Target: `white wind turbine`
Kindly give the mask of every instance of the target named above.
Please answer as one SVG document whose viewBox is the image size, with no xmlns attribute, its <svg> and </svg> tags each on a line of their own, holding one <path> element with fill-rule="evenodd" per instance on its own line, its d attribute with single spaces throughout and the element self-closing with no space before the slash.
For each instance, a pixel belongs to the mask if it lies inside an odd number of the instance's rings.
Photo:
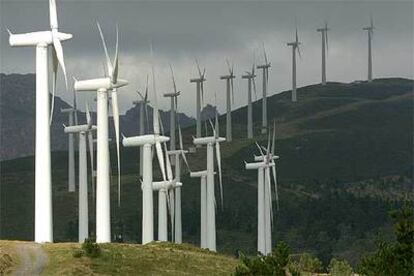
<svg viewBox="0 0 414 276">
<path fill-rule="evenodd" d="M 265 148 L 266 154 L 264 154 L 262 148 L 257 144 L 262 156 L 254 156 L 254 163 L 249 163 L 245 162 L 245 166 L 247 170 L 258 170 L 258 221 L 257 244 L 257 250 L 263 254 L 266 255 L 270 253 L 272 249 L 271 240 L 272 242 L 271 233 L 271 227 L 273 219 L 271 188 L 270 169 L 272 169 L 273 179 L 275 187 L 277 210 L 279 209 L 277 182 L 276 170 L 275 165 L 275 160 L 279 158 L 278 156 L 274 155 L 275 137 L 275 127 L 273 130 L 272 148 L 270 150 L 270 140 L 269 138 L 267 150 Z"/>
<path fill-rule="evenodd" d="M 204 93 L 204 81 L 206 81 L 205 76 L 205 68 L 204 68 L 202 73 L 198 62 L 196 59 L 196 63 L 199 76 L 198 78 L 190 79 L 191 84 L 192 83 L 196 83 L 196 136 L 197 138 L 201 137 L 201 111 L 203 103 Z"/>
<path fill-rule="evenodd" d="M 271 67 L 271 63 L 268 61 L 266 51 L 263 44 L 264 59 L 265 63 L 257 66 L 257 69 L 262 69 L 263 74 L 262 90 L 263 88 L 262 101 L 262 126 L 261 133 L 264 134 L 267 132 L 267 91 L 269 76 L 269 68 Z"/>
<path fill-rule="evenodd" d="M 295 36 L 295 40 L 296 41 L 287 43 L 288 46 L 292 47 L 292 102 L 296 102 L 297 100 L 296 81 L 296 50 L 298 53 L 300 57 L 301 55 L 299 45 L 301 44 L 298 39 L 298 33 L 297 28 L 296 26 Z"/>
<path fill-rule="evenodd" d="M 367 31 L 368 37 L 368 81 L 371 82 L 372 80 L 372 40 L 373 34 L 375 27 L 374 28 L 373 18 L 371 14 L 370 19 L 370 26 L 364 27 L 363 30 Z"/>
<path fill-rule="evenodd" d="M 146 131 L 145 129 L 149 127 L 148 116 L 148 105 L 150 101 L 148 99 L 148 76 L 147 74 L 146 86 L 144 96 L 141 92 L 137 91 L 138 96 L 139 94 L 140 100 L 132 102 L 136 105 L 139 105 L 139 135 L 144 135 Z M 139 176 L 142 177 L 143 175 L 143 150 L 141 146 L 139 149 L 140 154 L 139 163 L 140 168 L 139 169 Z M 145 126 L 144 119 L 144 115 L 146 119 L 146 124 Z"/>
<path fill-rule="evenodd" d="M 170 116 L 170 149 L 171 151 L 175 151 L 176 147 L 176 139 L 175 141 L 176 135 L 176 123 L 177 115 L 176 111 L 177 105 L 178 96 L 180 95 L 181 91 L 177 91 L 177 89 L 172 66 L 170 64 L 170 67 L 172 79 L 174 91 L 171 93 L 166 93 L 165 92 L 164 97 L 169 97 L 171 101 Z M 175 159 L 172 159 L 172 164 L 175 164 Z"/>
<path fill-rule="evenodd" d="M 141 187 L 143 192 L 142 201 L 143 206 L 142 211 L 142 243 L 145 244 L 154 240 L 153 232 L 154 228 L 153 213 L 153 189 L 152 152 L 152 145 L 155 145 L 158 162 L 161 170 L 163 181 L 166 181 L 166 176 L 163 152 L 161 144 L 169 141 L 169 137 L 160 135 L 159 113 L 158 108 L 158 98 L 155 83 L 154 65 L 152 65 L 152 82 L 154 94 L 154 101 L 153 122 L 154 134 L 150 134 L 131 137 L 123 137 L 122 143 L 124 147 L 143 147 L 143 178 Z M 151 48 L 151 56 L 153 56 L 152 51 L 152 45 Z"/>
<path fill-rule="evenodd" d="M 74 134 L 69 132 L 68 137 L 68 191 L 73 193 L 76 189 L 75 180 L 75 161 L 74 138 Z M 73 107 L 65 108 L 66 109 L 61 109 L 61 113 L 67 113 L 68 115 L 68 125 L 70 126 L 75 125 L 73 124 L 78 125 L 77 115 L 76 100 L 76 94 L 74 90 L 73 93 Z"/>
<path fill-rule="evenodd" d="M 231 111 L 231 107 L 232 101 L 234 104 L 234 86 L 233 82 L 234 78 L 235 78 L 233 64 L 231 67 L 230 64 L 227 59 L 226 61 L 228 68 L 229 73 L 228 75 L 220 76 L 221 81 L 222 80 L 226 80 L 226 138 L 227 142 L 231 142 L 232 140 L 232 126 Z"/>
<path fill-rule="evenodd" d="M 248 86 L 247 103 L 248 101 L 247 110 L 247 135 L 248 139 L 252 139 L 253 137 L 253 119 L 252 98 L 252 85 L 255 95 L 255 97 L 257 97 L 256 90 L 255 77 L 256 79 L 255 69 L 255 65 L 253 64 L 251 72 L 247 71 L 245 75 L 242 75 L 242 78 L 248 80 Z"/>
<path fill-rule="evenodd" d="M 58 65 L 62 68 L 67 89 L 67 78 L 61 41 L 72 39 L 72 34 L 63 33 L 58 31 L 58 25 L 56 5 L 55 0 L 49 0 L 49 8 L 50 30 L 20 34 L 13 34 L 8 29 L 10 46 L 36 46 L 36 117 L 35 158 L 35 232 L 34 237 L 35 242 L 53 242 L 52 192 L 50 140 L 50 125 L 53 114 L 53 104 L 56 87 L 56 80 Z M 52 45 L 53 61 L 53 79 L 52 104 L 50 104 L 49 97 L 48 80 L 48 47 Z"/>
<path fill-rule="evenodd" d="M 110 177 L 108 131 L 108 97 L 110 92 L 112 99 L 113 116 L 115 128 L 115 132 L 119 134 L 118 111 L 117 100 L 117 94 L 116 89 L 127 85 L 129 81 L 123 80 L 118 78 L 118 49 L 119 45 L 118 30 L 118 26 L 116 29 L 116 50 L 114 59 L 112 64 L 109 56 L 106 45 L 99 23 L 97 23 L 98 28 L 105 52 L 108 77 L 92 79 L 79 81 L 75 80 L 75 91 L 97 91 L 97 164 L 96 197 L 96 242 L 101 243 L 111 242 L 110 211 Z M 118 168 L 118 205 L 120 197 L 119 193 L 120 191 L 119 187 L 120 183 L 119 178 L 119 147 L 117 138 Z"/>
<path fill-rule="evenodd" d="M 170 201 L 173 206 L 171 206 L 172 222 L 172 240 L 176 243 L 182 243 L 182 227 L 181 204 L 181 185 L 176 185 L 174 189 L 170 191 Z M 189 152 L 183 148 L 183 142 L 181 128 L 179 121 L 179 117 L 176 117 L 176 120 L 171 120 L 171 124 L 176 124 L 176 122 L 178 126 L 179 144 L 180 148 L 177 150 L 174 148 L 166 152 L 170 156 L 174 156 L 175 172 L 175 179 L 176 183 L 181 182 L 181 162 L 180 155 L 190 171 L 189 166 L 185 154 Z M 175 95 L 174 100 L 172 95 L 171 100 L 171 104 L 172 106 L 170 114 L 176 114 L 178 111 L 178 101 L 177 97 L 180 93 L 177 89 L 172 68 L 170 67 L 173 81 L 174 91 L 173 95 Z M 170 130 L 171 133 L 175 133 L 175 127 Z M 170 144 L 175 146 L 171 139 Z M 172 135 L 172 137 L 176 135 Z"/>
<path fill-rule="evenodd" d="M 317 31 L 321 33 L 322 43 L 322 85 L 326 85 L 326 56 L 328 49 L 328 32 L 329 30 L 327 21 L 325 21 L 325 24 L 323 28 L 318 28 Z"/>
<path fill-rule="evenodd" d="M 96 130 L 96 126 L 93 126 L 88 106 L 86 104 L 86 110 L 87 124 L 83 125 L 64 126 L 64 132 L 70 134 L 79 134 L 79 201 L 78 214 L 79 218 L 78 227 L 78 241 L 81 243 L 85 241 L 89 236 L 89 230 L 88 226 L 89 222 L 88 215 L 88 199 L 87 176 L 87 145 L 86 141 L 88 136 L 89 145 L 91 154 L 90 157 L 91 167 L 93 172 L 93 142 L 92 131 Z"/>
<path fill-rule="evenodd" d="M 216 252 L 216 237 L 215 214 L 214 179 L 214 152 L 213 148 L 215 147 L 216 151 L 217 164 L 219 175 L 219 177 L 221 204 L 223 207 L 223 194 L 222 183 L 221 162 L 220 143 L 226 141 L 226 139 L 217 135 L 215 128 L 210 121 L 213 131 L 214 135 L 207 137 L 193 138 L 193 144 L 198 145 L 207 145 L 207 175 L 206 179 L 207 183 L 206 192 L 206 221 L 207 219 L 206 228 L 206 248 Z"/>
</svg>

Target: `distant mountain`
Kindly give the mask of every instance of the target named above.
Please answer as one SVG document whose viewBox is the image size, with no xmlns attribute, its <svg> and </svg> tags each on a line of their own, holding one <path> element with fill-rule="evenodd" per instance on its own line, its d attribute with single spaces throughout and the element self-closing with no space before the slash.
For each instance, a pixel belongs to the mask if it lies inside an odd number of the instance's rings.
<svg viewBox="0 0 414 276">
<path fill-rule="evenodd" d="M 0 74 L 0 160 L 5 160 L 32 155 L 34 151 L 35 125 L 35 74 L 12 74 L 8 75 L 4 74 Z M 62 124 L 68 124 L 68 116 L 60 112 L 61 109 L 70 107 L 71 106 L 59 97 L 55 97 L 54 117 L 51 129 L 51 142 L 52 150 L 63 150 L 67 149 L 67 135 L 64 134 Z M 138 134 L 139 111 L 139 107 L 135 106 L 127 111 L 125 114 L 120 116 L 120 131 L 126 135 L 131 135 Z M 194 119 L 182 113 L 179 113 L 179 120 L 182 127 L 187 127 L 195 123 Z M 170 113 L 161 110 L 160 115 L 163 121 L 167 133 L 169 129 L 170 119 Z M 114 137 L 113 121 L 110 118 L 110 136 Z M 152 107 L 149 106 L 149 122 L 152 126 Z M 85 114 L 79 111 L 78 116 L 81 122 L 85 120 Z M 96 114 L 92 113 L 92 117 L 96 121 Z"/>
</svg>

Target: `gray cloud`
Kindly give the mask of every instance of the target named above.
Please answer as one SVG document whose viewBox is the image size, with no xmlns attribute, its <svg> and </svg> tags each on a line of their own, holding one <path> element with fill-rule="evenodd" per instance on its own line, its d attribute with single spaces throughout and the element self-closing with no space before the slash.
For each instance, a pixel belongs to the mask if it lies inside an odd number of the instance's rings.
<svg viewBox="0 0 414 276">
<path fill-rule="evenodd" d="M 374 39 L 374 73 L 376 77 L 398 76 L 413 78 L 413 3 L 409 1 L 329 1 L 167 1 L 63 1 L 58 1 L 58 13 L 61 30 L 73 34 L 74 38 L 63 45 L 69 73 L 80 79 L 101 76 L 103 72 L 103 53 L 95 23 L 96 19 L 101 22 L 110 48 L 113 49 L 115 37 L 115 24 L 119 23 L 121 34 L 121 60 L 120 75 L 130 81 L 130 85 L 121 91 L 120 104 L 123 111 L 131 107 L 136 88 L 142 89 L 146 76 L 150 71 L 149 40 L 154 43 L 158 93 L 168 92 L 172 89 L 168 64 L 171 63 L 174 67 L 179 89 L 183 91 L 181 110 L 194 115 L 195 89 L 188 79 L 196 75 L 194 57 L 198 58 L 207 71 L 206 91 L 208 95 L 208 101 L 214 104 L 214 92 L 216 92 L 219 109 L 224 110 L 224 83 L 218 76 L 227 72 L 225 61 L 226 57 L 235 64 L 235 71 L 238 76 L 250 68 L 255 56 L 258 63 L 262 60 L 261 45 L 264 41 L 273 66 L 270 75 L 270 87 L 273 94 L 290 88 L 291 68 L 291 52 L 285 43 L 294 39 L 295 17 L 299 30 L 300 39 L 303 43 L 302 59 L 298 60 L 298 86 L 320 82 L 320 35 L 314 30 L 327 19 L 332 30 L 329 34 L 328 79 L 335 81 L 349 81 L 366 78 L 366 34 L 360 29 L 368 23 L 370 12 L 374 15 L 376 27 Z M 1 26 L 10 28 L 15 33 L 48 29 L 48 2 L 44 0 L 17 1 L 1 0 Z M 34 48 L 19 49 L 8 46 L 7 33 L 2 31 L 0 37 L 1 72 L 33 72 L 35 63 Z M 236 97 L 235 108 L 246 104 L 246 82 L 238 78 L 235 83 L 236 93 L 241 96 Z M 79 97 L 81 101 L 91 100 L 93 92 Z M 59 92 L 60 96 L 69 101 L 72 93 Z M 169 100 L 163 99 L 160 107 L 168 109 Z M 261 82 L 257 79 L 258 90 Z"/>
</svg>

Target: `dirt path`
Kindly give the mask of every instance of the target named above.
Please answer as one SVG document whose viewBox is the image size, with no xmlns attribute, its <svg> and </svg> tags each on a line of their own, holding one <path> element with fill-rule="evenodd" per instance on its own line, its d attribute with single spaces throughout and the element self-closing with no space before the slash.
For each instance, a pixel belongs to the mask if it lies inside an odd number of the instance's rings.
<svg viewBox="0 0 414 276">
<path fill-rule="evenodd" d="M 20 262 L 19 264 L 13 272 L 12 275 L 40 275 L 47 263 L 48 259 L 47 255 L 41 247 L 41 245 L 32 243 L 19 243 L 16 247 L 15 252 L 19 256 Z"/>
</svg>

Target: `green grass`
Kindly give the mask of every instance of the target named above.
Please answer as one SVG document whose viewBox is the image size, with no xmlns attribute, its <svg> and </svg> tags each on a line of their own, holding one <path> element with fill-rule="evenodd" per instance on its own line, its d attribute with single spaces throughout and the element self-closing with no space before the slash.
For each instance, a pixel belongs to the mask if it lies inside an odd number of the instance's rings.
<svg viewBox="0 0 414 276">
<path fill-rule="evenodd" d="M 74 252 L 81 249 L 81 245 L 76 243 L 65 243 L 45 244 L 41 246 L 48 256 L 48 262 L 41 275 L 230 275 L 234 270 L 238 262 L 235 258 L 211 252 L 207 250 L 203 250 L 187 244 L 178 245 L 176 244 L 154 242 L 146 245 L 130 244 L 104 244 L 100 245 L 102 252 L 100 256 L 96 258 L 90 258 L 85 256 L 79 257 L 74 257 Z M 15 254 L 13 247 L 19 243 L 15 242 L 0 241 L 0 252 L 5 252 L 9 254 Z M 17 264 L 18 258 L 14 255 L 13 260 Z"/>
</svg>

